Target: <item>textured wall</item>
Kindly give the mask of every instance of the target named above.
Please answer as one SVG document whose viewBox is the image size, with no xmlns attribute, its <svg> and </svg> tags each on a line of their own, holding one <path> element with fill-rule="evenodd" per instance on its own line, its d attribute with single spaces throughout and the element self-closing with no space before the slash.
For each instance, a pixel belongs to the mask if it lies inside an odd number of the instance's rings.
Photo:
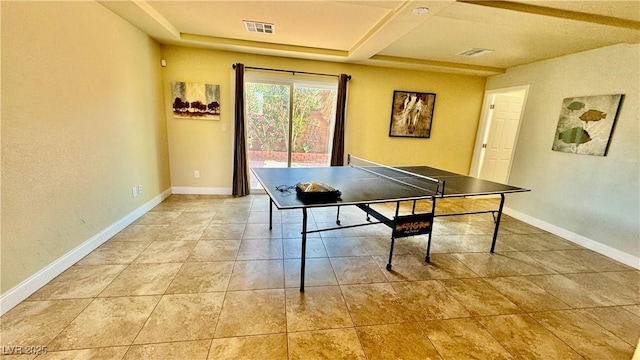
<svg viewBox="0 0 640 360">
<path fill-rule="evenodd" d="M 170 187 L 167 143 L 161 84 L 159 44 L 96 2 L 2 2 L 2 186 L 1 289 L 4 293 Z M 132 186 L 143 185 L 144 193 L 133 199 Z"/>
<path fill-rule="evenodd" d="M 640 45 L 618 45 L 510 69 L 506 74 L 489 78 L 487 82 L 488 89 L 492 89 L 531 84 L 515 155 L 510 182 L 533 189 L 532 194 L 514 196 L 508 205 L 513 209 L 640 259 L 640 81 Z M 563 98 L 609 94 L 625 94 L 613 132 L 607 156 L 579 155 L 551 150 L 562 104 Z"/>
<path fill-rule="evenodd" d="M 346 152 L 388 164 L 428 164 L 468 174 L 484 92 L 485 78 L 479 77 L 354 65 L 263 56 L 240 53 L 169 46 L 162 46 L 162 55 L 169 65 L 163 69 L 165 102 L 171 104 L 171 82 L 179 81 L 219 84 L 221 96 L 221 120 L 215 121 L 174 119 L 170 108 L 166 109 L 170 146 L 172 187 L 214 188 L 222 191 L 231 189 L 233 140 L 232 96 L 233 76 L 231 65 L 240 62 L 248 66 L 295 70 L 334 74 L 346 73 L 352 75 L 348 88 L 346 131 Z M 388 137 L 393 94 L 393 90 L 403 90 L 436 93 L 435 111 L 430 139 Z M 193 170 L 200 170 L 200 179 L 193 179 Z M 227 132 L 222 131 L 222 125 L 227 125 Z"/>
</svg>

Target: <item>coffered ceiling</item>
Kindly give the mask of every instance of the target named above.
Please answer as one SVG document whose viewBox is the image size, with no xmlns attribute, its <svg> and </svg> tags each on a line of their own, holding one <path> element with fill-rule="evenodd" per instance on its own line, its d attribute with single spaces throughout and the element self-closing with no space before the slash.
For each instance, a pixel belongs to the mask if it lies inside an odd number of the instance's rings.
<svg viewBox="0 0 640 360">
<path fill-rule="evenodd" d="M 484 76 L 502 73 L 510 67 L 620 43 L 640 43 L 640 1 L 590 0 L 558 1 L 550 0 L 528 1 L 438 0 L 434 1 L 361 0 L 339 1 L 319 0 L 275 1 L 165 1 L 137 0 L 133 1 L 100 1 L 101 4 L 142 30 L 161 43 L 299 58 L 480 75 Z M 274 34 L 248 32 L 242 20 L 273 24 Z M 459 55 L 470 48 L 490 50 L 478 56 Z M 416 14 L 418 8 L 427 9 L 425 14 Z"/>
</svg>

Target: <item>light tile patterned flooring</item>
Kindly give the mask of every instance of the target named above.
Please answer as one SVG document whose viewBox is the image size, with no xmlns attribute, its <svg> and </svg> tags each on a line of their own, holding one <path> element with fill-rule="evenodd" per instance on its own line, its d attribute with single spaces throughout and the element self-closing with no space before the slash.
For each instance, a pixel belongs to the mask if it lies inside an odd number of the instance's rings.
<svg viewBox="0 0 640 360">
<path fill-rule="evenodd" d="M 262 194 L 241 198 L 173 195 L 0 318 L 2 347 L 6 355 L 13 346 L 47 346 L 46 359 L 512 359 L 631 359 L 640 334 L 640 272 L 505 215 L 495 254 L 489 253 L 493 225 L 491 214 L 439 218 L 435 221 L 431 263 L 424 263 L 425 236 L 397 240 L 391 272 L 385 270 L 390 236 L 389 228 L 379 225 L 312 234 L 308 240 L 306 293 L 299 293 L 301 211 L 275 211 L 273 231 L 268 231 L 268 198 Z M 439 200 L 438 213 L 496 207 L 493 199 L 478 199 L 471 201 Z M 310 227 L 334 226 L 335 209 L 311 210 Z M 342 208 L 342 224 L 361 222 L 365 215 L 358 209 Z"/>
</svg>

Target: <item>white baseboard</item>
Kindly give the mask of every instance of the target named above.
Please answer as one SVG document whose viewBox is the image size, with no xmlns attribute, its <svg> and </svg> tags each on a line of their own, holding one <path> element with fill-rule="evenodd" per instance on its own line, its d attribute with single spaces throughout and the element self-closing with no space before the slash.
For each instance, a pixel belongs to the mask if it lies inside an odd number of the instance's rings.
<svg viewBox="0 0 640 360">
<path fill-rule="evenodd" d="M 90 253 L 109 239 L 125 228 L 171 195 L 171 189 L 167 189 L 162 193 L 107 227 L 69 252 L 43 268 L 0 296 L 0 315 L 5 313 L 17 305 L 50 281 Z"/>
<path fill-rule="evenodd" d="M 627 265 L 639 270 L 640 270 L 640 257 L 632 255 L 596 241 L 546 222 L 507 207 L 504 207 L 503 212 L 512 217 L 561 237 L 579 245 Z"/>
<path fill-rule="evenodd" d="M 172 187 L 171 190 L 172 194 L 189 195 L 232 195 L 232 188 L 225 188 L 203 187 Z"/>
</svg>

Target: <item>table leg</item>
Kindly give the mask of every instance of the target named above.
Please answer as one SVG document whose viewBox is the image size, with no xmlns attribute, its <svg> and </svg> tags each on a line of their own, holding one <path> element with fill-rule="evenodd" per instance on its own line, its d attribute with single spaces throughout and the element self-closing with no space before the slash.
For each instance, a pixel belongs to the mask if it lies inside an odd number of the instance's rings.
<svg viewBox="0 0 640 360">
<path fill-rule="evenodd" d="M 388 263 L 386 266 L 386 268 L 389 272 L 392 268 L 392 263 L 391 265 L 393 253 L 395 241 L 395 238 L 393 234 L 394 229 L 392 227 L 392 234 L 390 248 Z M 399 215 L 400 203 L 401 202 L 397 202 L 396 204 L 396 208 L 395 213 L 394 222 L 393 226 L 395 227 L 395 222 Z"/>
<path fill-rule="evenodd" d="M 392 267 L 391 263 L 393 254 L 395 238 L 392 235 L 391 240 L 390 251 L 389 255 L 388 264 L 387 263 L 386 268 L 389 272 L 392 268 Z"/>
<path fill-rule="evenodd" d="M 495 247 L 497 240 L 498 232 L 501 219 L 502 212 L 505 199 L 505 195 L 503 194 L 499 194 L 501 195 L 501 199 L 499 209 L 497 215 L 495 219 L 495 226 L 493 238 L 490 252 L 494 254 Z"/>
<path fill-rule="evenodd" d="M 429 263 L 430 261 L 430 249 L 435 219 L 436 200 L 434 196 L 431 200 L 432 202 L 432 211 L 431 209 L 432 218 L 431 231 L 429 231 L 428 238 L 427 249 L 426 251 L 425 262 Z"/>
<path fill-rule="evenodd" d="M 272 230 L 272 223 L 273 205 L 273 200 L 270 199 L 269 208 L 269 230 Z"/>
<path fill-rule="evenodd" d="M 302 229 L 301 260 L 300 285 L 300 292 L 304 292 L 305 271 L 306 253 L 307 228 L 307 209 L 302 207 L 303 215 Z"/>
</svg>

